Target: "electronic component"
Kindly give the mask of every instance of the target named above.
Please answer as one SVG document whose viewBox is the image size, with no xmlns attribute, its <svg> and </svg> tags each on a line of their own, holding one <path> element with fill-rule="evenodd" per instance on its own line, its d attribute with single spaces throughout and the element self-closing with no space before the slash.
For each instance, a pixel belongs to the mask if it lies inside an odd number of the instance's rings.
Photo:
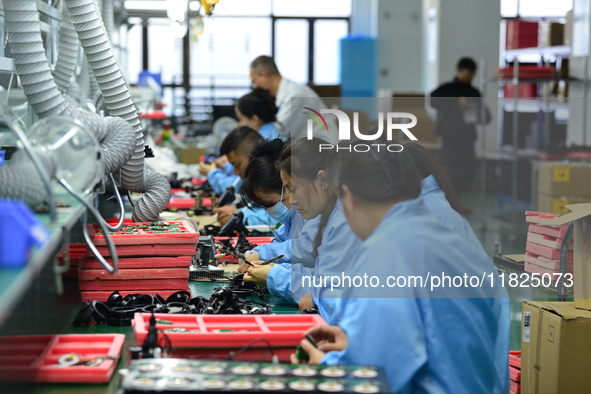
<svg viewBox="0 0 591 394">
<path fill-rule="evenodd" d="M 149 360 L 132 360 L 129 372 L 122 381 L 122 394 L 159 392 L 168 393 L 175 392 L 194 393 L 207 391 L 224 393 L 269 391 L 274 392 L 325 392 L 386 393 L 390 392 L 384 372 L 380 368 L 365 366 L 334 366 L 318 365 L 314 366 L 290 364 L 176 359 L 153 359 Z"/>
</svg>

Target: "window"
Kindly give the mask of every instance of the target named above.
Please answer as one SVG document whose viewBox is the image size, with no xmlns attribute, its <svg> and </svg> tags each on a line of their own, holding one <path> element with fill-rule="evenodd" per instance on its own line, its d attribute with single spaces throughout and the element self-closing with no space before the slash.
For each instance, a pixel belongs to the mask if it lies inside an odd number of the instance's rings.
<svg viewBox="0 0 591 394">
<path fill-rule="evenodd" d="M 573 0 L 501 0 L 501 17 L 564 17 L 568 11 L 572 9 L 573 5 Z"/>
<path fill-rule="evenodd" d="M 300 0 L 296 1 L 282 0 L 273 0 L 273 16 L 286 16 L 291 17 L 295 16 L 314 17 L 349 17 L 351 14 L 352 5 L 350 0 Z"/>
</svg>

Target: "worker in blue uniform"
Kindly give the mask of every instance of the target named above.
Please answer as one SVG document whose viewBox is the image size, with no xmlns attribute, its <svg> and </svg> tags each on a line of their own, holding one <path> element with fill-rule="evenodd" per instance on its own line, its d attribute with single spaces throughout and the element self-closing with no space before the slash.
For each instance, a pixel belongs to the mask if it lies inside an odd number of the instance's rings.
<svg viewBox="0 0 591 394">
<path fill-rule="evenodd" d="M 235 106 L 236 115 L 239 121 L 239 126 L 245 126 L 257 131 L 266 140 L 278 139 L 285 140 L 286 136 L 280 131 L 281 125 L 277 120 L 276 115 L 278 111 L 273 98 L 268 91 L 260 88 L 256 88 L 238 99 Z M 219 194 L 223 193 L 228 187 L 234 186 L 237 191 L 240 185 L 238 176 L 234 174 L 234 167 L 230 161 L 220 152 L 222 156 L 213 163 L 208 165 L 203 163 L 199 165 L 199 170 L 202 174 L 207 176 L 208 181 L 214 191 Z"/>
<path fill-rule="evenodd" d="M 268 265 L 250 268 L 245 276 L 245 280 L 267 286 L 272 295 L 300 304 L 300 309 L 307 309 L 314 305 L 312 301 L 312 288 L 306 284 L 306 277 L 342 272 L 360 241 L 350 229 L 343 214 L 341 206 L 326 176 L 327 154 L 318 154 L 320 145 L 327 143 L 323 140 L 314 137 L 312 140 L 300 139 L 292 142 L 283 150 L 278 164 L 282 181 L 289 192 L 290 204 L 295 205 L 298 212 L 305 220 L 319 219 L 313 246 L 315 263 L 313 268 L 301 264 L 281 265 Z M 323 311 L 332 311 L 332 303 L 336 298 L 328 298 L 321 300 L 327 304 L 318 305 L 322 315 Z M 309 222 L 303 227 L 306 231 Z"/>
<path fill-rule="evenodd" d="M 286 140 L 286 136 L 280 131 L 281 126 L 276 117 L 278 110 L 273 98 L 267 89 L 256 88 L 238 99 L 235 106 L 235 110 L 240 126 L 247 126 L 259 132 L 263 138 L 268 140 L 277 139 Z"/>
<path fill-rule="evenodd" d="M 295 262 L 310 266 L 314 265 L 313 248 L 313 242 L 318 224 L 318 218 L 312 219 L 310 224 L 306 225 L 308 221 L 299 214 L 294 206 L 289 210 L 289 193 L 285 192 L 277 164 L 285 144 L 281 139 L 259 141 L 249 153 L 249 163 L 245 171 L 241 192 L 250 202 L 252 206 L 264 208 L 267 214 L 283 224 L 280 228 L 274 231 L 275 240 L 271 243 L 257 246 L 252 254 L 247 256 L 246 260 L 252 262 L 268 260 L 279 255 L 285 256 L 276 262 L 278 264 Z M 238 271 L 245 272 L 251 266 L 245 263 L 239 267 Z"/>
<path fill-rule="evenodd" d="M 246 126 L 240 126 L 227 135 L 220 148 L 220 153 L 228 158 L 228 161 L 233 165 L 235 175 L 241 179 L 248 164 L 248 155 L 256 143 L 263 141 L 263 137 L 256 131 Z M 257 207 L 246 207 L 241 209 L 244 216 L 243 221 L 245 225 L 265 225 L 276 226 L 279 222 L 267 214 L 264 209 Z M 234 214 L 238 209 L 233 205 L 226 205 L 226 206 L 215 208 L 212 212 L 218 215 L 217 221 L 222 225 L 226 223 Z M 233 184 L 236 192 L 240 191 L 242 182 L 236 182 Z"/>
<path fill-rule="evenodd" d="M 385 368 L 391 391 L 398 393 L 508 393 L 509 305 L 506 289 L 502 285 L 491 260 L 482 251 L 482 246 L 457 230 L 460 222 L 449 216 L 450 211 L 446 209 L 440 212 L 449 219 L 445 222 L 426 207 L 435 206 L 432 192 L 420 196 L 422 175 L 410 152 L 391 153 L 383 151 L 361 153 L 342 151 L 333 156 L 328 175 L 343 205 L 343 211 L 352 230 L 363 242 L 354 254 L 345 274 L 350 277 L 375 277 L 381 284 L 373 282 L 358 287 L 347 285 L 337 306 L 341 317 L 338 326 L 318 326 L 308 331 L 319 343 L 319 349 L 314 348 L 306 339 L 301 344 L 310 356 L 311 363 L 376 365 Z M 471 281 L 469 286 L 423 286 L 400 281 L 409 278 L 429 278 L 444 273 L 450 277 L 488 278 L 488 282 L 481 287 Z M 386 280 L 394 277 L 396 286 Z"/>
</svg>

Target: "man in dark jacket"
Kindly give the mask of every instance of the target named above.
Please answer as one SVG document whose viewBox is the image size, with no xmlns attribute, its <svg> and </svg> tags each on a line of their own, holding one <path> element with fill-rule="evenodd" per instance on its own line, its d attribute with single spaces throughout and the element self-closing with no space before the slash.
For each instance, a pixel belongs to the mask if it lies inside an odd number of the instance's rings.
<svg viewBox="0 0 591 394">
<path fill-rule="evenodd" d="M 476 124 L 481 122 L 482 118 L 481 95 L 480 91 L 472 86 L 471 82 L 476 71 L 476 64 L 471 58 L 463 58 L 458 61 L 456 77 L 453 81 L 442 84 L 430 94 L 430 105 L 437 110 L 437 119 L 435 125 L 435 134 L 441 137 L 445 163 L 450 180 L 457 194 L 464 192 L 469 189 L 477 169 L 474 145 L 476 138 Z M 490 116 L 485 108 L 484 123 L 489 121 Z"/>
</svg>

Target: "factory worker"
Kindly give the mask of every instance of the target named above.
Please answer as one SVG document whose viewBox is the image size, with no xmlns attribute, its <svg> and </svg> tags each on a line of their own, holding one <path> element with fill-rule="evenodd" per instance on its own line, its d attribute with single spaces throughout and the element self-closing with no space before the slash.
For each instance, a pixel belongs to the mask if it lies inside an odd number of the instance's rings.
<svg viewBox="0 0 591 394">
<path fill-rule="evenodd" d="M 263 138 L 270 140 L 279 138 L 285 140 L 286 136 L 280 132 L 280 125 L 277 121 L 276 115 L 278 111 L 273 98 L 268 91 L 260 88 L 256 88 L 249 93 L 239 98 L 235 106 L 235 111 L 239 121 L 239 125 L 243 126 L 247 126 L 259 132 Z"/>
<path fill-rule="evenodd" d="M 248 164 L 248 155 L 253 146 L 264 139 L 257 131 L 245 126 L 240 126 L 228 134 L 222 143 L 220 149 L 220 153 L 228 158 L 229 163 L 233 165 L 235 174 L 239 179 L 243 176 L 245 168 Z M 243 222 L 246 225 L 268 225 L 275 226 L 279 222 L 268 215 L 263 209 L 257 208 L 241 208 L 244 215 Z M 239 209 L 232 205 L 227 205 L 216 208 L 211 212 L 218 215 L 217 221 L 222 225 L 226 223 L 234 214 Z M 212 176 L 208 175 L 208 180 L 213 185 L 212 181 L 225 177 L 221 170 L 214 170 L 212 172 L 220 172 Z M 241 181 L 232 183 L 236 192 L 240 191 Z"/>
<path fill-rule="evenodd" d="M 310 87 L 296 83 L 282 76 L 272 58 L 267 56 L 260 56 L 251 62 L 250 73 L 252 81 L 255 86 L 269 91 L 271 95 L 275 97 L 275 102 L 278 109 L 277 120 L 284 126 L 284 132 L 293 140 L 306 136 L 307 124 L 308 117 L 302 114 L 302 107 L 308 107 L 318 111 L 327 108 L 325 103 Z M 336 119 L 333 115 L 325 118 L 328 127 L 321 129 L 315 122 L 312 124 L 314 135 L 319 136 L 331 143 L 337 143 L 337 133 L 328 133 L 328 130 L 337 130 Z"/>
<path fill-rule="evenodd" d="M 278 164 L 282 181 L 289 192 L 290 204 L 296 206 L 297 211 L 305 219 L 310 220 L 319 217 L 318 227 L 313 243 L 314 268 L 307 267 L 302 264 L 280 265 L 268 265 L 250 268 L 245 276 L 245 280 L 267 286 L 272 295 L 296 303 L 301 301 L 302 297 L 311 300 L 309 293 L 314 290 L 305 285 L 305 276 L 327 275 L 336 274 L 343 271 L 360 242 L 351 230 L 346 221 L 339 201 L 326 177 L 326 159 L 333 153 L 329 152 L 319 154 L 319 146 L 327 142 L 318 138 L 312 140 L 300 139 L 292 142 L 283 150 Z M 318 305 L 321 314 L 324 318 L 323 312 L 331 313 L 333 301 L 337 298 L 330 299 L 326 298 L 326 305 Z M 306 307 L 301 309 L 308 309 L 314 304 L 310 302 Z"/>
<path fill-rule="evenodd" d="M 276 117 L 277 111 L 274 101 L 269 92 L 263 89 L 257 88 L 238 99 L 235 108 L 236 115 L 239 121 L 239 125 L 249 127 L 259 132 L 264 139 L 272 139 L 279 138 L 285 140 L 285 135 L 279 131 L 280 125 L 277 121 Z M 223 193 L 229 186 L 240 185 L 239 177 L 234 174 L 234 167 L 228 160 L 226 156 L 222 154 L 213 164 L 209 165 L 203 163 L 199 165 L 198 169 L 200 173 L 207 176 L 209 182 L 215 192 L 219 194 Z"/>
<path fill-rule="evenodd" d="M 373 365 L 384 367 L 391 391 L 400 393 L 506 393 L 509 388 L 508 368 L 509 308 L 506 289 L 502 286 L 492 262 L 481 250 L 481 245 L 476 245 L 428 210 L 425 196 L 420 196 L 422 176 L 411 154 L 405 150 L 398 153 L 372 151 L 363 153 L 341 151 L 332 157 L 328 176 L 342 203 L 343 211 L 352 230 L 363 242 L 354 254 L 346 272 L 347 276 L 376 276 L 383 285 L 387 278 L 395 278 L 397 286 L 348 286 L 338 306 L 343 314 L 338 326 L 318 326 L 308 331 L 320 343 L 318 350 L 305 340 L 301 344 L 310 356 L 311 363 Z M 441 276 L 443 272 L 450 277 L 479 277 L 493 278 L 480 288 L 477 283 L 459 287 L 403 285 L 402 278 L 428 278 L 427 274 Z"/>
<path fill-rule="evenodd" d="M 286 193 L 282 182 L 277 164 L 285 144 L 281 139 L 261 141 L 254 146 L 249 155 L 249 163 L 245 170 L 241 193 L 250 201 L 253 206 L 264 208 L 266 213 L 284 225 L 274 232 L 275 240 L 271 243 L 258 246 L 254 249 L 254 253 L 247 256 L 247 260 L 253 262 L 268 260 L 279 255 L 285 255 L 285 257 L 277 261 L 277 264 L 294 262 L 310 266 L 314 265 L 313 248 L 313 240 L 316 234 L 319 218 L 308 221 L 299 214 L 294 206 L 289 210 L 289 193 Z M 238 272 L 244 272 L 251 266 L 245 263 L 239 267 Z"/>
</svg>

